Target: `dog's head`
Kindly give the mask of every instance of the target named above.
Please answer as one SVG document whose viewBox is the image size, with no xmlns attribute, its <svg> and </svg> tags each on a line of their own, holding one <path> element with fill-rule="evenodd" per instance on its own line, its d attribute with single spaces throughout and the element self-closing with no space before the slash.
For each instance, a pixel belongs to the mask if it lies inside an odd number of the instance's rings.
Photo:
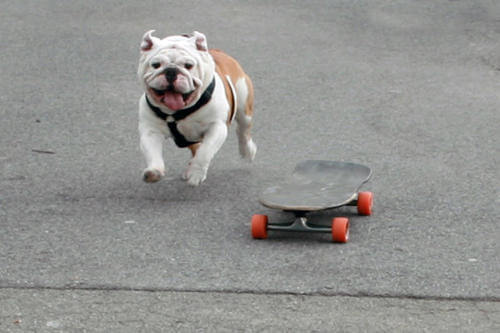
<svg viewBox="0 0 500 333">
<path fill-rule="evenodd" d="M 176 111 L 194 105 L 213 78 L 215 66 L 212 58 L 209 54 L 205 35 L 196 31 L 189 35 L 170 36 L 162 39 L 152 36 L 153 29 L 144 35 L 140 46 L 141 50 L 138 72 L 139 79 L 150 101 L 161 108 Z"/>
</svg>

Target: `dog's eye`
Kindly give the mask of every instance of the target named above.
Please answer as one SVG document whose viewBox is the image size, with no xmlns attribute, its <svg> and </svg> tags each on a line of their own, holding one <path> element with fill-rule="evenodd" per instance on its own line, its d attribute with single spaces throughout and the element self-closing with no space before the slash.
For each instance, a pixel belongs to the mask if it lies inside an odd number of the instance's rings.
<svg viewBox="0 0 500 333">
<path fill-rule="evenodd" d="M 192 69 L 194 65 L 191 63 L 187 63 L 183 66 L 188 70 Z"/>
<path fill-rule="evenodd" d="M 151 63 L 151 66 L 155 69 L 156 69 L 160 68 L 161 64 L 160 62 L 155 62 Z"/>
</svg>

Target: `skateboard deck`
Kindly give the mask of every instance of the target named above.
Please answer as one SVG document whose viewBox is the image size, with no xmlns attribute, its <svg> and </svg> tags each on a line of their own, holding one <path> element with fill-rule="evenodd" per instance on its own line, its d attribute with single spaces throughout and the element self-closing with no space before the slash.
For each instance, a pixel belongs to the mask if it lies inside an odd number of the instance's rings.
<svg viewBox="0 0 500 333">
<path fill-rule="evenodd" d="M 332 234 L 332 241 L 344 243 L 348 241 L 349 235 L 349 220 L 345 217 L 333 217 L 330 227 L 321 226 L 310 222 L 307 216 L 310 212 L 334 208 L 348 205 L 357 207 L 359 215 L 372 215 L 373 196 L 372 192 L 358 192 L 361 186 L 370 179 L 372 169 L 359 164 L 344 162 L 316 160 L 308 160 L 299 163 L 289 178 L 280 184 L 271 186 L 265 189 L 259 197 L 260 203 L 267 207 L 292 212 L 295 216 L 293 220 L 285 223 L 269 223 L 267 215 L 256 214 L 252 216 L 251 229 L 253 238 L 260 239 L 267 238 L 267 230 L 314 232 L 328 232 Z"/>
<path fill-rule="evenodd" d="M 281 184 L 269 187 L 263 191 L 258 200 L 266 207 L 290 211 L 312 211 L 338 207 L 343 206 L 354 200 L 361 185 L 368 181 L 371 175 L 371 169 L 365 166 L 353 163 L 330 161 L 307 160 L 297 164 L 292 174 L 286 181 Z"/>
</svg>

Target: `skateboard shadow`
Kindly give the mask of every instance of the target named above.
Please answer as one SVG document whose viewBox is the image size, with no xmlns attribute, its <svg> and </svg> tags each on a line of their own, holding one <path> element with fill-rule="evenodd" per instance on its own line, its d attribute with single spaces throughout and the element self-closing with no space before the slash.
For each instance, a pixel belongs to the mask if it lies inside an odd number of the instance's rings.
<svg viewBox="0 0 500 333">
<path fill-rule="evenodd" d="M 307 215 L 308 223 L 320 226 L 331 226 L 332 219 L 338 217 L 346 217 L 350 219 L 353 217 L 358 217 L 359 215 L 355 208 L 343 207 L 335 208 L 312 212 L 308 212 Z M 277 218 L 272 221 L 292 221 L 296 218 L 293 212 L 284 212 L 280 212 L 275 214 Z M 276 224 L 280 223 L 272 222 Z M 286 222 L 282 224 L 288 224 Z"/>
</svg>

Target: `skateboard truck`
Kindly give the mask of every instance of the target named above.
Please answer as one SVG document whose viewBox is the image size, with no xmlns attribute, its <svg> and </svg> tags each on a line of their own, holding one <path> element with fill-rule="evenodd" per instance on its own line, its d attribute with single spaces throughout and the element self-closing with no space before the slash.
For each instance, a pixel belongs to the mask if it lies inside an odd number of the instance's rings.
<svg viewBox="0 0 500 333">
<path fill-rule="evenodd" d="M 252 237 L 256 239 L 265 239 L 268 235 L 268 230 L 304 232 L 330 233 L 334 242 L 346 243 L 349 238 L 349 220 L 345 217 L 336 217 L 332 219 L 330 226 L 314 224 L 309 221 L 307 214 L 314 211 L 318 211 L 345 206 L 356 206 L 359 215 L 372 215 L 373 194 L 369 192 L 357 192 L 360 186 L 370 178 L 371 170 L 367 167 L 351 163 L 327 161 L 305 161 L 298 164 L 292 176 L 287 183 L 269 188 L 263 192 L 259 199 L 262 204 L 268 207 L 277 209 L 294 214 L 294 219 L 288 222 L 276 224 L 270 223 L 266 215 L 257 214 L 252 217 L 251 224 Z"/>
<path fill-rule="evenodd" d="M 284 231 L 309 232 L 326 233 L 331 233 L 332 235 L 333 241 L 340 242 L 347 242 L 349 237 L 349 223 L 347 218 L 339 217 L 333 219 L 331 227 L 323 226 L 310 223 L 303 212 L 292 212 L 295 214 L 295 218 L 292 222 L 285 224 L 271 224 L 267 223 L 267 230 Z M 267 238 L 267 231 L 264 237 L 258 234 L 253 234 L 254 238 Z M 258 214 L 253 217 L 258 220 L 259 219 Z M 254 220 L 252 220 L 252 228 L 253 227 Z M 259 224 L 259 221 L 254 222 Z M 252 233 L 254 232 L 253 228 Z"/>
</svg>

